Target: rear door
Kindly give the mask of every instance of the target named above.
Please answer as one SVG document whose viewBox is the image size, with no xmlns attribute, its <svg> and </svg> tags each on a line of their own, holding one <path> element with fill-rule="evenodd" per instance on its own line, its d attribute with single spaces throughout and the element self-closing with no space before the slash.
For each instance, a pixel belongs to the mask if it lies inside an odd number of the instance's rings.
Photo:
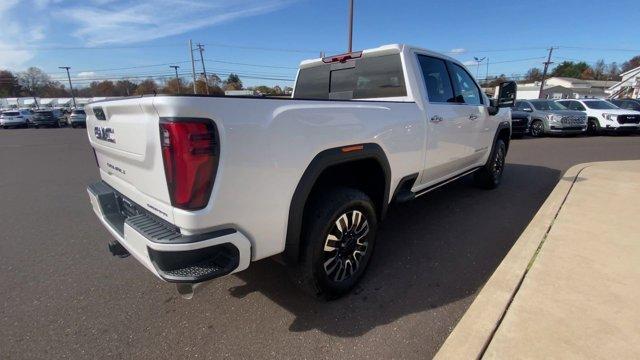
<svg viewBox="0 0 640 360">
<path fill-rule="evenodd" d="M 424 168 L 420 183 L 426 185 L 432 184 L 449 176 L 467 163 L 474 150 L 469 138 L 471 121 L 469 119 L 469 110 L 456 103 L 454 91 L 445 60 L 435 57 L 418 54 L 418 63 L 421 69 L 424 86 L 426 91 L 425 108 L 425 113 L 427 121 L 427 147 Z"/>
<path fill-rule="evenodd" d="M 160 144 L 159 118 L 153 106 L 153 97 L 144 97 L 112 101 L 98 102 L 85 106 L 87 117 L 87 130 L 91 144 L 94 148 L 102 179 L 132 201 L 167 220 L 173 220 L 173 214 L 167 186 Z"/>
</svg>

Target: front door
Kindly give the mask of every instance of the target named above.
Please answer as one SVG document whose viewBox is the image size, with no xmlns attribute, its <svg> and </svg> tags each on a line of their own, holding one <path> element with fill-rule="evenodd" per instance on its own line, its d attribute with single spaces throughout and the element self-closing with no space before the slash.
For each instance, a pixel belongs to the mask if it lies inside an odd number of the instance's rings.
<svg viewBox="0 0 640 360">
<path fill-rule="evenodd" d="M 470 156 L 467 160 L 469 166 L 476 164 L 490 149 L 494 135 L 491 131 L 490 118 L 480 89 L 467 70 L 455 63 L 447 62 L 456 98 L 456 103 L 459 104 L 462 120 L 468 120 L 467 128 L 469 133 L 466 135 L 465 140 L 472 149 Z"/>
<path fill-rule="evenodd" d="M 420 185 L 429 186 L 449 177 L 468 163 L 475 150 L 470 138 L 473 124 L 469 117 L 469 110 L 456 102 L 454 90 L 447 68 L 445 60 L 425 55 L 418 55 L 418 61 L 422 71 L 427 97 L 425 104 L 425 113 L 427 121 L 427 145 L 424 169 L 420 181 Z"/>
</svg>

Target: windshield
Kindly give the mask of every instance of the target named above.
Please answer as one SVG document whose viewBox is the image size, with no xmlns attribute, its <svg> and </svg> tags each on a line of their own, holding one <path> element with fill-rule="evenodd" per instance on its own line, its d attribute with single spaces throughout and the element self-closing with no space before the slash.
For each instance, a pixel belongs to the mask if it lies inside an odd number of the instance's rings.
<svg viewBox="0 0 640 360">
<path fill-rule="evenodd" d="M 549 101 L 531 101 L 531 103 L 536 110 L 544 111 L 553 110 L 564 110 L 568 109 L 564 106 L 554 101 L 547 100 Z"/>
<path fill-rule="evenodd" d="M 36 113 L 37 115 L 44 116 L 51 116 L 53 115 L 51 111 L 40 111 Z"/>
<path fill-rule="evenodd" d="M 584 103 L 588 108 L 593 109 L 618 109 L 618 107 L 606 101 L 585 101 Z"/>
</svg>

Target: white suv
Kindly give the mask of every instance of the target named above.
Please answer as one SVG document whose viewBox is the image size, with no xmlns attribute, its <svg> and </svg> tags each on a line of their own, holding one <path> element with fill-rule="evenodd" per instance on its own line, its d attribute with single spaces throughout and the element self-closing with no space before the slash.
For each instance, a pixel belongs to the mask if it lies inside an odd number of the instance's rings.
<svg viewBox="0 0 640 360">
<path fill-rule="evenodd" d="M 20 110 L 15 110 L 7 111 L 3 112 L 0 116 L 0 126 L 6 129 L 10 127 L 28 127 L 28 125 L 32 120 L 33 115 L 32 110 L 22 109 Z"/>
<path fill-rule="evenodd" d="M 622 109 L 607 101 L 599 99 L 577 99 L 575 100 L 558 100 L 557 102 L 572 110 L 576 110 L 584 112 L 587 116 L 588 120 L 588 125 L 587 134 L 594 135 L 600 132 L 607 131 L 632 132 L 640 130 L 640 112 L 626 109 Z"/>
</svg>

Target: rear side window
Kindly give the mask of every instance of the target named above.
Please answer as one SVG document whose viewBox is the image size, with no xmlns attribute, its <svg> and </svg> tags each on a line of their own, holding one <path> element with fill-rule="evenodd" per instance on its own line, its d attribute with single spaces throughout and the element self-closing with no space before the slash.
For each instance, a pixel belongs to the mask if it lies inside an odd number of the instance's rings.
<svg viewBox="0 0 640 360">
<path fill-rule="evenodd" d="M 5 114 L 3 115 L 10 116 L 17 116 L 20 114 L 17 112 L 6 112 L 2 114 Z"/>
<path fill-rule="evenodd" d="M 73 110 L 72 114 L 81 115 L 85 115 L 85 111 L 83 110 Z"/>
<path fill-rule="evenodd" d="M 418 55 L 418 58 L 422 72 L 428 96 L 430 102 L 437 103 L 451 102 L 455 101 L 450 80 L 444 60 L 422 55 Z"/>
<path fill-rule="evenodd" d="M 459 102 L 463 102 L 470 105 L 481 105 L 482 103 L 481 94 L 479 89 L 469 73 L 460 66 L 453 63 L 449 63 L 451 76 L 453 83 Z"/>
<path fill-rule="evenodd" d="M 584 106 L 580 103 L 576 101 L 571 101 L 569 104 L 568 108 L 572 110 L 584 111 L 586 110 Z"/>
<path fill-rule="evenodd" d="M 324 64 L 300 70 L 295 91 L 295 97 L 303 99 L 368 99 L 406 96 L 406 89 L 400 56 L 394 55 L 367 57 L 342 63 Z"/>
</svg>

